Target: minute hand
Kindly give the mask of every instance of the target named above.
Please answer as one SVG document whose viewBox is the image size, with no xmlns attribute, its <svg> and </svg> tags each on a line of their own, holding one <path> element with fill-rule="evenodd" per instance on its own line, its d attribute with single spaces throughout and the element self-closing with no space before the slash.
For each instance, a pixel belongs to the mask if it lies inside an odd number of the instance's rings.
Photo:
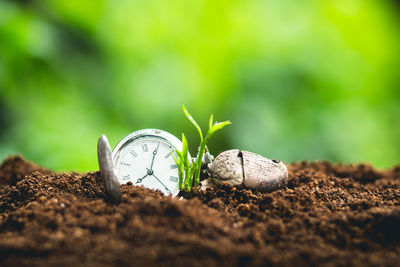
<svg viewBox="0 0 400 267">
<path fill-rule="evenodd" d="M 150 168 L 150 171 L 152 171 L 153 166 L 155 157 L 158 151 L 158 149 L 160 145 L 159 143 L 157 147 L 153 152 L 153 156 Z"/>
<path fill-rule="evenodd" d="M 163 182 L 159 179 L 158 178 L 153 172 L 152 176 L 154 176 L 162 186 L 164 186 L 165 189 L 170 193 L 172 192 L 163 184 L 165 183 L 161 183 Z"/>
</svg>

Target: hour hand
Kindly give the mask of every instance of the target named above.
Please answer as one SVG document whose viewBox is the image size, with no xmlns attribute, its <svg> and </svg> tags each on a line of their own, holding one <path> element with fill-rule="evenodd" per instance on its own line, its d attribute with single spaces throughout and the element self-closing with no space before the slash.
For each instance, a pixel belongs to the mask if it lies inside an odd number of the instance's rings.
<svg viewBox="0 0 400 267">
<path fill-rule="evenodd" d="M 138 179 L 135 184 L 141 183 L 145 177 L 146 178 L 148 176 L 147 172 L 146 175 L 141 178 Z"/>
</svg>

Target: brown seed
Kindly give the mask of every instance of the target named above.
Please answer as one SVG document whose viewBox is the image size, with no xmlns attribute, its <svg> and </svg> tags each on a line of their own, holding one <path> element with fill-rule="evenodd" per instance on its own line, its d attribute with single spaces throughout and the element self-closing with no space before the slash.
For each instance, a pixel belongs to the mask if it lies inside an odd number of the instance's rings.
<svg viewBox="0 0 400 267">
<path fill-rule="evenodd" d="M 217 179 L 229 181 L 230 184 L 234 185 L 238 185 L 243 183 L 243 158 L 239 156 L 241 152 L 237 149 L 233 150 L 230 150 L 223 152 L 217 156 L 213 162 L 207 165 L 207 169 L 211 176 L 212 177 Z"/>
<path fill-rule="evenodd" d="M 288 178 L 288 172 L 284 163 L 279 160 L 272 160 L 251 152 L 235 149 L 223 152 L 217 156 L 213 162 L 209 164 L 207 169 L 211 176 L 212 177 L 203 181 L 204 187 L 208 187 L 223 182 L 227 182 L 233 185 L 237 185 L 242 184 L 246 187 L 262 191 L 271 192 L 286 185 Z"/>
<path fill-rule="evenodd" d="M 260 155 L 250 152 L 246 151 L 242 151 L 244 174 L 244 184 L 246 187 L 253 188 L 263 191 L 271 192 L 286 185 L 288 178 L 288 173 L 287 168 L 282 161 L 271 160 L 264 157 Z"/>
</svg>

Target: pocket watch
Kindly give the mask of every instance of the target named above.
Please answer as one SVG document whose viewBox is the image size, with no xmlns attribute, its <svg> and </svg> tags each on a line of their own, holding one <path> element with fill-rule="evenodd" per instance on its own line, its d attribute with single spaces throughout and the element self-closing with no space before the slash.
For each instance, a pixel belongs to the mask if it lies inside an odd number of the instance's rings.
<svg viewBox="0 0 400 267">
<path fill-rule="evenodd" d="M 130 182 L 134 185 L 141 186 L 152 189 L 161 191 L 166 195 L 176 196 L 180 192 L 178 181 L 179 179 L 178 168 L 172 155 L 176 156 L 176 150 L 182 151 L 182 142 L 176 137 L 168 132 L 156 129 L 143 129 L 132 133 L 121 140 L 114 148 L 111 155 L 118 181 L 121 185 Z M 188 154 L 188 158 L 191 159 L 190 154 Z"/>
</svg>

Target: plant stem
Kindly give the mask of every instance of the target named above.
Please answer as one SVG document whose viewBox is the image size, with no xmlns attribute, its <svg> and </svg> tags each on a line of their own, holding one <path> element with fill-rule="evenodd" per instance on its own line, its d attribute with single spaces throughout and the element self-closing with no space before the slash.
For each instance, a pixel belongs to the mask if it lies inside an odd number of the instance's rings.
<svg viewBox="0 0 400 267">
<path fill-rule="evenodd" d="M 200 176 L 201 172 L 202 160 L 205 150 L 205 148 L 209 139 L 209 131 L 208 131 L 206 136 L 202 142 L 201 142 L 199 151 L 197 160 L 196 161 L 197 168 L 195 178 L 195 186 L 198 186 L 200 183 Z"/>
<path fill-rule="evenodd" d="M 183 178 L 184 174 L 182 170 L 180 170 L 179 173 L 178 177 L 179 176 L 178 184 L 179 182 L 179 189 L 182 190 L 183 188 Z"/>
<path fill-rule="evenodd" d="M 184 166 L 186 175 L 185 180 L 185 191 L 189 192 L 192 186 L 193 177 L 190 177 L 190 164 L 187 159 L 186 161 L 185 159 L 185 163 Z M 187 158 L 187 155 L 186 156 Z"/>
</svg>

